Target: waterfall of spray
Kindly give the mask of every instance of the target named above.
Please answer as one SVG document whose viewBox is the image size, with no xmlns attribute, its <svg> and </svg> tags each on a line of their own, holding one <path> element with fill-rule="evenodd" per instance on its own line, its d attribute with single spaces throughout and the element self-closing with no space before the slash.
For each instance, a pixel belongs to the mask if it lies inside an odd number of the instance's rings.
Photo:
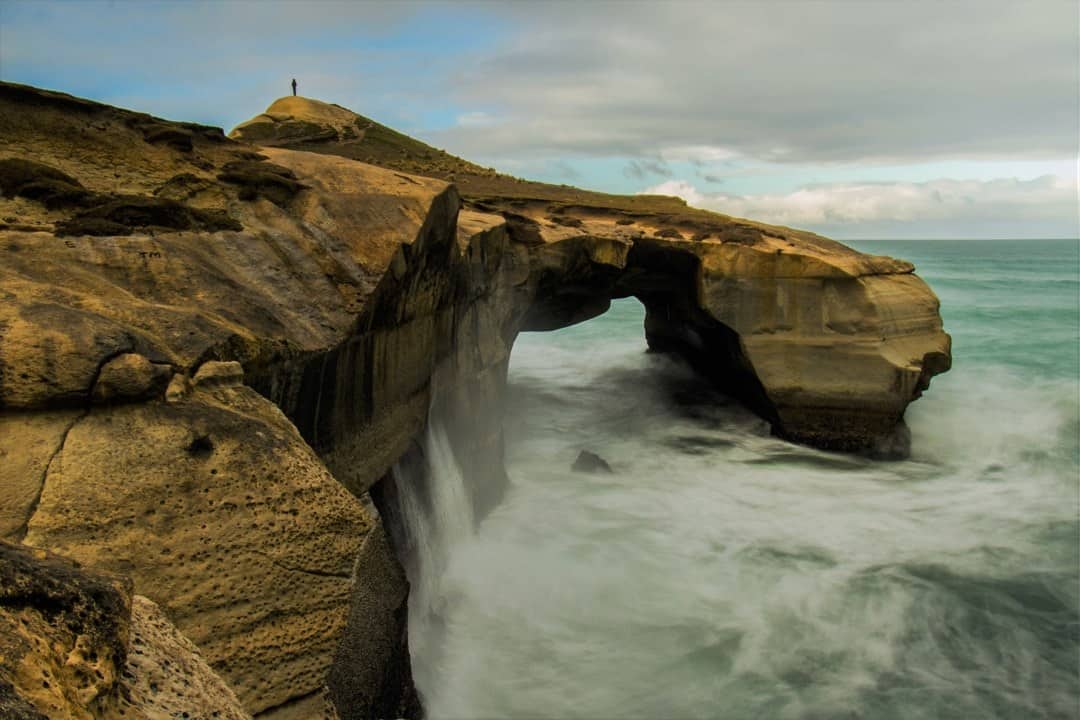
<svg viewBox="0 0 1080 720">
<path fill-rule="evenodd" d="M 400 518 L 411 553 L 405 564 L 411 586 L 409 604 L 409 641 L 413 656 L 426 660 L 414 667 L 418 689 L 428 687 L 427 669 L 433 667 L 439 650 L 445 611 L 449 599 L 442 582 L 448 564 L 450 548 L 472 536 L 475 530 L 474 509 L 464 479 L 443 424 L 431 413 L 423 442 L 424 464 L 409 466 L 399 463 L 394 466 L 394 475 L 398 493 Z"/>
</svg>

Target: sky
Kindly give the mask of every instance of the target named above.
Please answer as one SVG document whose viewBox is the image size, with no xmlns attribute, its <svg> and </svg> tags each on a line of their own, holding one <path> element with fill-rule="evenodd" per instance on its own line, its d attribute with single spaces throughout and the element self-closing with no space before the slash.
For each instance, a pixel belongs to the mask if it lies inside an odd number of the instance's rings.
<svg viewBox="0 0 1080 720">
<path fill-rule="evenodd" d="M 0 79 L 61 91 L 174 119 L 232 127 L 265 109 L 296 77 L 301 95 L 334 102 L 475 162 L 518 176 L 611 192 L 676 194 L 697 207 L 818 232 L 838 239 L 1079 237 L 1077 148 L 1080 141 L 1080 3 L 1076 0 L 714 0 L 710 2 L 356 2 L 264 0 L 189 1 L 0 0 Z"/>
</svg>

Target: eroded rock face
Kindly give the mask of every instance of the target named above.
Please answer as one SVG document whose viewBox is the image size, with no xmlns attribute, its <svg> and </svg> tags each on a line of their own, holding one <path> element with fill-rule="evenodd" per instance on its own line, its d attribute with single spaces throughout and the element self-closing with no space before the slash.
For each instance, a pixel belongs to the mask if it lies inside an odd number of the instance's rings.
<svg viewBox="0 0 1080 720">
<path fill-rule="evenodd" d="M 488 264 L 499 269 L 502 255 L 514 255 L 517 273 L 505 278 L 496 270 L 484 281 L 471 276 L 469 285 L 500 296 L 501 344 L 511 345 L 518 329 L 547 330 L 586 320 L 605 311 L 612 297 L 636 296 L 647 306 L 646 335 L 652 348 L 677 352 L 772 423 L 775 432 L 790 439 L 829 449 L 901 455 L 905 452 L 902 418 L 906 406 L 927 388 L 931 377 L 950 367 L 950 339 L 942 328 L 936 296 L 903 260 L 866 255 L 814 234 L 695 210 L 668 198 L 621 198 L 518 181 L 514 178 L 480 179 L 471 170 L 458 178 L 467 199 L 459 228 L 466 248 L 482 236 L 503 235 L 507 241 Z M 348 122 L 347 111 L 334 105 L 331 117 L 321 103 L 288 97 L 274 104 L 277 110 L 238 127 L 232 135 L 260 143 L 355 157 L 364 138 L 346 140 L 333 132 Z M 286 128 L 302 119 L 324 129 L 298 142 Z M 491 285 L 507 281 L 520 292 L 506 293 Z M 397 158 L 376 161 L 397 168 Z M 402 144 L 402 153 L 416 153 L 416 148 Z"/>
<path fill-rule="evenodd" d="M 355 140 L 360 137 L 365 125 L 356 114 L 342 107 L 310 98 L 292 96 L 278 99 L 265 112 L 238 126 L 230 133 L 231 137 L 255 144 L 271 145 L 281 143 L 290 143 L 328 140 L 339 141 Z"/>
<path fill-rule="evenodd" d="M 174 626 L 160 607 L 147 598 L 136 594 L 132 599 L 129 650 L 119 698 L 117 716 L 126 717 L 168 718 L 205 717 L 223 720 L 249 720 L 251 716 L 227 684 L 210 667 L 197 647 Z"/>
<path fill-rule="evenodd" d="M 148 720 L 181 716 L 244 720 L 251 718 L 225 683 L 207 665 L 196 647 L 180 634 L 159 608 L 146 598 L 131 595 L 131 582 L 123 577 L 86 569 L 73 562 L 45 551 L 0 541 L 0 670 L 0 713 L 13 720 L 88 720 L 92 718 Z"/>
<path fill-rule="evenodd" d="M 9 693 L 7 703 L 19 708 L 12 696 L 21 699 L 21 712 L 32 718 L 31 710 L 50 718 L 91 718 L 108 712 L 116 701 L 115 689 L 126 662 L 130 625 L 130 582 L 120 577 L 85 571 L 70 561 L 47 552 L 0 542 L 0 658 L 1 695 Z"/>
<path fill-rule="evenodd" d="M 367 585 L 385 569 L 364 567 L 361 551 L 370 534 L 381 532 L 376 519 L 329 473 L 277 408 L 245 386 L 197 383 L 195 391 L 183 401 L 120 406 L 87 414 L 71 429 L 50 467 L 25 539 L 28 544 L 53 549 L 88 565 L 131 576 L 137 589 L 161 605 L 185 635 L 198 646 L 251 712 L 260 712 L 321 691 L 345 629 L 357 584 Z M 378 625 L 399 630 L 389 609 Z M 398 601 L 404 603 L 405 583 L 397 582 Z M 370 662 L 381 657 L 369 646 Z"/>
<path fill-rule="evenodd" d="M 311 117 L 302 145 L 320 144 L 318 153 L 293 151 L 272 117 L 260 120 L 273 147 L 253 148 L 197 126 L 180 125 L 34 89 L 0 83 L 0 159 L 29 159 L 0 202 L 0 536 L 68 554 L 85 565 L 125 575 L 170 618 L 251 713 L 283 718 L 335 712 L 343 718 L 419 714 L 411 682 L 405 624 L 408 586 L 368 492 L 413 445 L 433 406 L 438 407 L 480 510 L 496 502 L 503 484 L 501 410 L 510 351 L 518 331 L 561 327 L 603 313 L 612 298 L 634 296 L 644 302 L 649 345 L 679 353 L 793 439 L 839 450 L 893 446 L 904 409 L 950 361 L 933 292 L 902 261 L 863 255 L 815 235 L 692 210 L 672 199 L 602 196 L 578 191 L 563 199 L 552 186 L 472 184 L 466 201 L 447 183 L 358 162 L 333 151 L 350 146 L 348 111 L 290 101 L 288 118 Z M 26 172 L 54 183 L 52 195 L 26 194 Z M 162 635 L 161 647 L 184 646 Z"/>
<path fill-rule="evenodd" d="M 102 367 L 92 389 L 91 399 L 96 403 L 145 400 L 159 396 L 172 375 L 170 365 L 152 363 L 145 357 L 136 353 L 124 353 L 105 363 Z"/>
</svg>

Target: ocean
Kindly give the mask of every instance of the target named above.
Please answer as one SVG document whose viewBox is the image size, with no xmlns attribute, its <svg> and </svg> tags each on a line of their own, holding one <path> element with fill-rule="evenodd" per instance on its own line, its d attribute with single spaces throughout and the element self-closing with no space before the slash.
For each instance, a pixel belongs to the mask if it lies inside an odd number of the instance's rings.
<svg viewBox="0 0 1080 720">
<path fill-rule="evenodd" d="M 711 389 L 671 358 L 645 353 L 642 306 L 634 299 L 617 301 L 604 316 L 557 332 L 522 334 L 512 352 L 506 430 L 509 487 L 502 504 L 476 523 L 443 430 L 433 423 L 425 444 L 440 493 L 439 516 L 412 518 L 424 551 L 411 574 L 410 631 L 415 678 L 430 718 L 818 718 L 823 719 L 1076 718 L 1080 713 L 1080 248 L 1076 241 L 882 241 L 850 243 L 862 251 L 908 258 L 940 297 L 946 330 L 953 335 L 954 363 L 907 412 L 913 447 L 910 460 L 889 462 L 818 451 L 771 438 L 765 423 Z M 595 452 L 611 464 L 611 475 L 570 472 L 580 450 Z"/>
</svg>

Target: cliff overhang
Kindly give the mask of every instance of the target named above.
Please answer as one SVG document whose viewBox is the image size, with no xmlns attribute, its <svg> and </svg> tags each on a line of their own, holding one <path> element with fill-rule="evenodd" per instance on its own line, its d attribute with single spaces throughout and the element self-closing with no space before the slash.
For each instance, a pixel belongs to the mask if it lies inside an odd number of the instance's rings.
<svg viewBox="0 0 1080 720">
<path fill-rule="evenodd" d="M 0 537 L 61 553 L 91 567 L 129 577 L 197 646 L 251 714 L 334 705 L 342 718 L 418 713 L 410 678 L 404 610 L 408 587 L 370 493 L 414 445 L 433 407 L 439 408 L 478 505 L 495 503 L 503 483 L 501 406 L 511 348 L 519 331 L 558 328 L 602 313 L 613 298 L 635 296 L 646 306 L 645 336 L 654 349 L 679 353 L 791 439 L 833 449 L 902 454 L 904 410 L 949 363 L 949 339 L 942 329 L 937 299 L 907 262 L 862 254 L 814 234 L 694 210 L 671 198 L 621 198 L 509 179 L 410 144 L 404 160 L 396 137 L 334 110 L 328 127 L 302 101 L 260 123 L 262 147 L 228 139 L 215 129 L 174 123 L 24 86 L 0 84 L 0 169 L 15 178 L 0 185 L 0 402 Z M 294 116 L 310 126 L 274 134 Z"/>
</svg>

